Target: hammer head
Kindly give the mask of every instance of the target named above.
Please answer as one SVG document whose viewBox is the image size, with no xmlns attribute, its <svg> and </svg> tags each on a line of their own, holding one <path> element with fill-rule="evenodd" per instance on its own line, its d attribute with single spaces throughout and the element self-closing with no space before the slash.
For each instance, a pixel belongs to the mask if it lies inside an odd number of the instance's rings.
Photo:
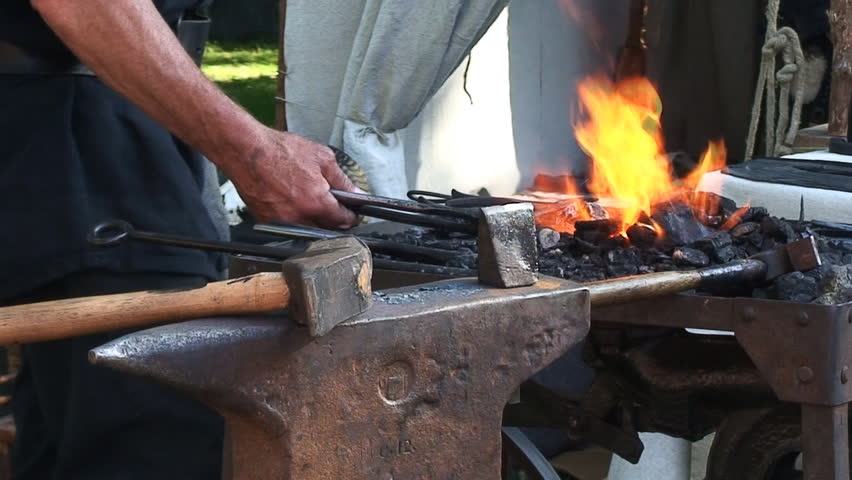
<svg viewBox="0 0 852 480">
<path fill-rule="evenodd" d="M 509 288 L 534 285 L 538 278 L 538 254 L 534 211 L 531 203 L 516 203 L 482 208 L 478 229 L 478 262 L 479 280 L 488 285 L 500 288 Z"/>
<path fill-rule="evenodd" d="M 807 237 L 807 238 L 791 242 L 771 250 L 759 253 L 750 258 L 760 260 L 767 265 L 765 280 L 770 281 L 781 275 L 795 271 L 807 271 L 818 267 L 822 265 L 817 246 L 814 237 Z"/>
<path fill-rule="evenodd" d="M 318 337 L 326 334 L 337 325 L 364 312 L 370 307 L 372 300 L 371 280 L 372 276 L 372 259 L 369 248 L 355 237 L 340 237 L 332 239 L 315 241 L 308 247 L 304 253 L 289 259 L 283 263 L 283 271 L 290 293 L 289 311 L 291 318 L 308 327 L 311 336 Z"/>
</svg>

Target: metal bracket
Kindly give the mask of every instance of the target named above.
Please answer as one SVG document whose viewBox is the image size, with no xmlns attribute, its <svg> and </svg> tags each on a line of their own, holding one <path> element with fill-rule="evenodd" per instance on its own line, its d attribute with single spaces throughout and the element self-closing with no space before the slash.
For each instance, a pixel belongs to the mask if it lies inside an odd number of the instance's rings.
<svg viewBox="0 0 852 480">
<path fill-rule="evenodd" d="M 848 403 L 852 397 L 848 370 L 852 353 L 852 318 L 849 306 L 813 306 L 784 302 L 751 300 L 737 304 L 734 313 L 736 321 L 734 327 L 736 337 L 763 376 L 781 400 L 815 405 L 832 406 Z"/>
</svg>

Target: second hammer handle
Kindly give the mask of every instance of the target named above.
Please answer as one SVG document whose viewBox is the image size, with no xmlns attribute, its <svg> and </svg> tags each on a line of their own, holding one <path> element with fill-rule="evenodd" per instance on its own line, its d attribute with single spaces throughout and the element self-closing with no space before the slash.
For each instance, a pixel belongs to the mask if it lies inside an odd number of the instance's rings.
<svg viewBox="0 0 852 480">
<path fill-rule="evenodd" d="M 289 302 L 289 290 L 281 273 L 269 272 L 231 280 L 212 283 L 198 289 L 136 292 L 59 300 L 0 308 L 0 345 L 39 342 L 116 330 L 145 327 L 163 323 L 205 317 L 266 312 L 285 308 Z"/>
<path fill-rule="evenodd" d="M 592 306 L 604 306 L 675 294 L 700 287 L 758 281 L 765 277 L 767 267 L 765 263 L 759 260 L 741 260 L 722 265 L 689 271 L 673 271 L 631 276 L 589 283 L 584 285 L 590 292 Z"/>
<path fill-rule="evenodd" d="M 584 285 L 590 292 L 591 303 L 593 307 L 624 303 L 678 293 L 696 288 L 701 285 L 701 275 L 695 271 L 671 271 L 642 275 L 638 275 L 590 283 Z"/>
</svg>

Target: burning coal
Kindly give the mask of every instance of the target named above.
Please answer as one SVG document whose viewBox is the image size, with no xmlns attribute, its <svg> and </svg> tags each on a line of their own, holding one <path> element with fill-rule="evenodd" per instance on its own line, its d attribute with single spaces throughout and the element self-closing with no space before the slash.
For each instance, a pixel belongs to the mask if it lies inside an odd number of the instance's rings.
<svg viewBox="0 0 852 480">
<path fill-rule="evenodd" d="M 576 138 L 581 148 L 591 158 L 591 173 L 585 185 L 566 181 L 563 187 L 563 200 L 537 207 L 537 218 L 540 226 L 571 234 L 576 230 L 577 222 L 608 219 L 618 224 L 615 234 L 626 237 L 629 230 L 636 225 L 654 229 L 659 237 L 668 234 L 654 219 L 658 213 L 674 204 L 684 205 L 693 211 L 695 218 L 709 218 L 717 215 L 719 206 L 712 196 L 694 195 L 695 190 L 705 173 L 722 168 L 726 161 L 726 148 L 722 141 L 710 142 L 697 167 L 683 179 L 675 179 L 666 154 L 661 127 L 662 102 L 655 88 L 647 78 L 633 77 L 616 83 L 603 76 L 594 76 L 582 81 L 578 88 L 580 103 L 581 119 L 574 125 Z M 589 194 L 597 200 L 589 202 Z"/>
</svg>

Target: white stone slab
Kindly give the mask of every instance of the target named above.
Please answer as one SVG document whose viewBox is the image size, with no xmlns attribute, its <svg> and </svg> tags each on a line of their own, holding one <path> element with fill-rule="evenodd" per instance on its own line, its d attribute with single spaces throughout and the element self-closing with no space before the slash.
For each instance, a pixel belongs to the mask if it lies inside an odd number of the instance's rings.
<svg viewBox="0 0 852 480">
<path fill-rule="evenodd" d="M 819 220 L 846 223 L 852 223 L 852 193 L 840 191 L 752 181 L 724 174 L 720 171 L 706 173 L 697 189 L 719 194 L 731 199 L 741 206 L 749 203 L 753 206 L 764 206 L 775 216 L 790 219 L 798 219 L 800 210 L 800 200 L 804 198 L 806 220 Z M 829 161 L 848 164 L 852 162 L 852 156 L 837 155 L 826 151 L 820 151 L 791 155 L 785 158 L 804 160 L 814 160 Z"/>
</svg>

